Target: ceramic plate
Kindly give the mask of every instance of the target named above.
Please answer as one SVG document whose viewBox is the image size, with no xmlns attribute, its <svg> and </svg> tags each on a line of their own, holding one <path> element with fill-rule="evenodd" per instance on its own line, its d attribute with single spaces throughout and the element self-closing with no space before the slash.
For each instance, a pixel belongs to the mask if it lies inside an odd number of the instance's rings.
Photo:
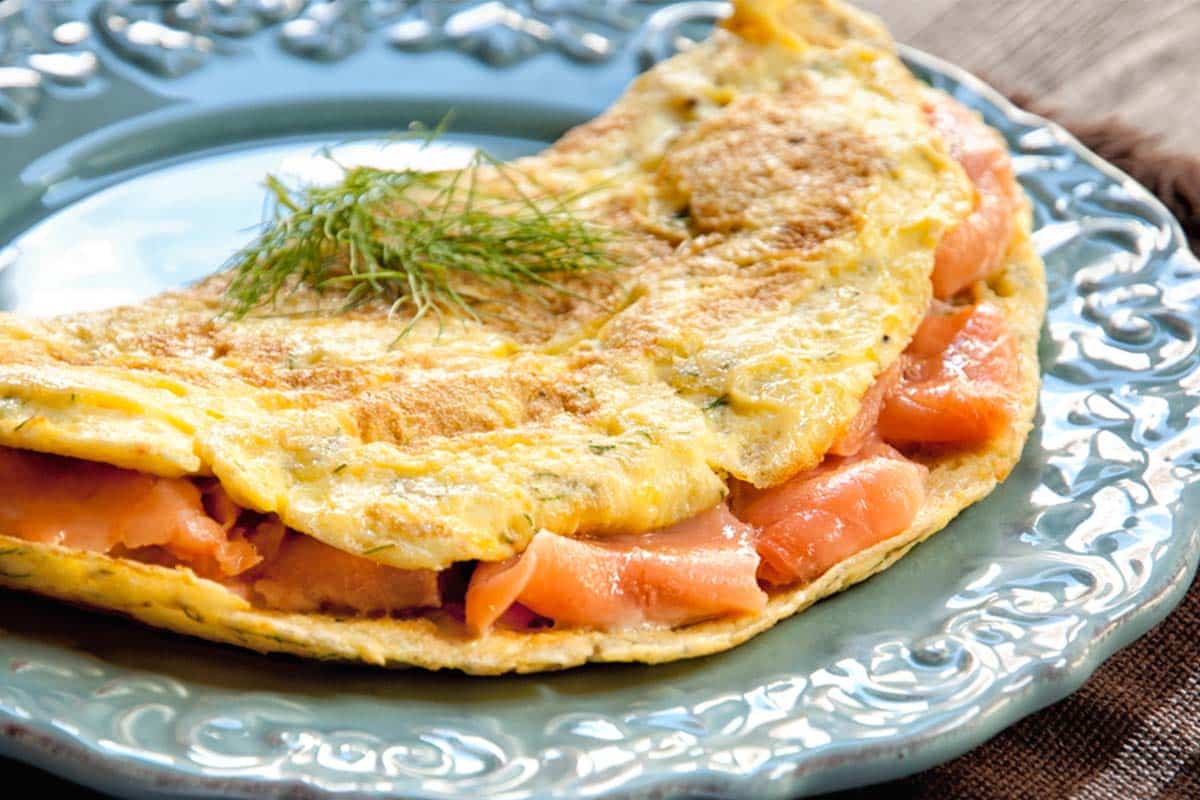
<svg viewBox="0 0 1200 800">
<path fill-rule="evenodd" d="M 656 667 L 590 667 L 553 675 L 496 679 L 331 666 L 256 655 L 182 638 L 18 594 L 1 595 L 0 749 L 110 793 L 286 797 L 386 794 L 420 798 L 612 796 L 782 798 L 893 778 L 953 757 L 1077 687 L 1101 661 L 1163 617 L 1184 592 L 1197 562 L 1200 449 L 1198 345 L 1200 266 L 1187 252 L 1178 226 L 1146 192 L 1045 121 L 1020 112 L 968 75 L 918 52 L 904 52 L 915 72 L 979 110 L 1006 135 L 1036 210 L 1036 240 L 1049 268 L 1050 309 L 1041 350 L 1045 379 L 1038 424 L 1019 466 L 1003 486 L 893 568 L 724 655 Z M 718 3 L 647 4 L 623 0 L 532 0 L 528 2 L 225 0 L 84 3 L 0 1 L 0 243 L 0 303 L 38 315 L 133 300 L 211 271 L 245 239 L 262 206 L 258 183 L 268 169 L 307 176 L 330 166 L 313 155 L 319 145 L 344 143 L 354 157 L 406 159 L 410 154 L 359 140 L 456 111 L 448 147 L 482 144 L 502 157 L 529 152 L 602 109 L 640 68 L 698 37 L 724 6 Z"/>
</svg>

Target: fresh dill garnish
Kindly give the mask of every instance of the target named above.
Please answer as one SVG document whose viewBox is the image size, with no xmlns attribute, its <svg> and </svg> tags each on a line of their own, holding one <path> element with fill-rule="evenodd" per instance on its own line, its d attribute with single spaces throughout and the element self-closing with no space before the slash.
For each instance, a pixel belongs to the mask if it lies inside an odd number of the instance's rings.
<svg viewBox="0 0 1200 800">
<path fill-rule="evenodd" d="M 394 544 L 389 543 L 376 546 L 368 549 L 361 552 L 361 555 L 369 555 L 393 548 Z"/>
<path fill-rule="evenodd" d="M 615 449 L 616 445 L 608 444 L 609 445 L 589 443 L 588 446 L 592 453 L 600 455 Z"/>
<path fill-rule="evenodd" d="M 348 465 L 347 463 L 341 463 L 333 469 L 333 474 L 339 474 L 346 469 L 347 469 Z"/>
<path fill-rule="evenodd" d="M 464 169 L 448 171 L 386 170 L 368 166 L 346 167 L 338 184 L 289 187 L 273 175 L 266 180 L 273 209 L 258 238 L 233 256 L 226 268 L 233 273 L 225 294 L 226 312 L 238 319 L 257 309 L 274 306 L 282 295 L 306 285 L 320 293 L 338 291 L 342 311 L 376 299 L 388 303 L 392 314 L 404 312 L 410 316 L 401 336 L 428 313 L 454 312 L 478 320 L 480 304 L 493 300 L 496 289 L 508 288 L 524 292 L 537 288 L 573 295 L 558 279 L 564 275 L 614 267 L 609 245 L 613 231 L 580 218 L 570 208 L 582 195 L 556 195 L 542 189 L 535 179 L 480 151 Z M 426 137 L 426 144 L 441 131 L 441 126 Z"/>
<path fill-rule="evenodd" d="M 20 431 L 37 418 L 36 414 L 25 419 L 18 424 L 13 428 L 13 433 L 16 433 Z"/>
</svg>

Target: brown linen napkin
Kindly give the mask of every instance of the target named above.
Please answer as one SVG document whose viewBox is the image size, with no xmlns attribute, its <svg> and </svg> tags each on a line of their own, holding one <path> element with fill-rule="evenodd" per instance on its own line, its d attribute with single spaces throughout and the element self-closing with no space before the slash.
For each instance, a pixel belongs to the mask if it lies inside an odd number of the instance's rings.
<svg viewBox="0 0 1200 800">
<path fill-rule="evenodd" d="M 1151 632 L 1107 661 L 1077 693 L 1015 724 L 979 748 L 951 762 L 903 780 L 830 796 L 826 800 L 1004 800 L 1027 797 L 1036 800 L 1143 800 L 1149 798 L 1200 800 L 1200 582 L 1194 582 L 1179 608 Z M 1162 151 L 1155 138 L 1112 117 L 1091 123 L 1059 119 L 1085 145 L 1151 189 L 1183 224 L 1194 251 L 1200 252 L 1200 161 Z M 1052 119 L 1058 116 L 1053 109 L 1044 109 L 1019 96 L 1014 102 Z"/>
<path fill-rule="evenodd" d="M 949 763 L 903 780 L 829 796 L 826 800 L 1006 800 L 1020 798 L 1035 800 L 1142 800 L 1146 798 L 1200 800 L 1200 584 L 1194 584 L 1179 609 L 1153 631 L 1105 663 L 1076 694 L 1025 719 L 977 749 Z M 1161 152 L 1155 139 L 1112 118 L 1097 122 L 1065 124 L 1084 144 L 1143 183 L 1160 197 L 1183 223 L 1195 250 L 1200 250 L 1200 162 Z M 29 794 L 81 799 L 101 797 L 30 767 L 0 758 L 0 774 L 11 784 L 31 787 Z M 1036 108 L 1027 99 L 1017 98 L 1017 103 L 1053 118 L 1055 112 Z"/>
</svg>

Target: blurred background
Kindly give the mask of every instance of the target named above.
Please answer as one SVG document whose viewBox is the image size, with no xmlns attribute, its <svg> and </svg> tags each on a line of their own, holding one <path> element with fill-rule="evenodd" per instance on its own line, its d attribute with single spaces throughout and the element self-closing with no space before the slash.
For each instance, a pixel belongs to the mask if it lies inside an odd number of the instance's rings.
<svg viewBox="0 0 1200 800">
<path fill-rule="evenodd" d="M 882 16 L 896 38 L 963 66 L 1007 93 L 1035 99 L 1040 108 L 1058 109 L 1068 118 L 1094 121 L 1114 114 L 1148 132 L 1161 135 L 1167 148 L 1200 157 L 1200 136 L 1195 135 L 1197 80 L 1200 76 L 1200 1 L 1188 0 L 857 0 L 857 4 Z"/>
</svg>

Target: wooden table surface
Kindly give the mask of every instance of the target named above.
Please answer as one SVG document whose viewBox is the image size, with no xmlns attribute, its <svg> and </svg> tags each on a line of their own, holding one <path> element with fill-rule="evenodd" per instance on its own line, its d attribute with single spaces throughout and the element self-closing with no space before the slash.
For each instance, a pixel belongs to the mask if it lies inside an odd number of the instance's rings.
<svg viewBox="0 0 1200 800">
<path fill-rule="evenodd" d="M 857 4 L 882 16 L 896 38 L 970 69 L 1006 93 L 1023 92 L 1065 112 L 1071 118 L 1096 120 L 1116 113 L 1142 129 L 1161 134 L 1170 149 L 1200 157 L 1200 133 L 1196 133 L 1200 107 L 1200 0 L 856 0 Z"/>
<path fill-rule="evenodd" d="M 1200 157 L 1200 134 L 1192 133 L 1199 114 L 1194 92 L 1200 82 L 1200 0 L 857 0 L 859 5 L 881 15 L 897 39 L 957 63 L 984 78 L 1005 93 L 1023 92 L 1080 119 L 1097 119 L 1116 114 L 1142 128 L 1162 135 L 1170 148 Z M 0 772 L 10 783 L 26 778 L 36 780 L 39 791 L 79 798 L 98 796 L 35 770 L 0 758 Z"/>
</svg>

